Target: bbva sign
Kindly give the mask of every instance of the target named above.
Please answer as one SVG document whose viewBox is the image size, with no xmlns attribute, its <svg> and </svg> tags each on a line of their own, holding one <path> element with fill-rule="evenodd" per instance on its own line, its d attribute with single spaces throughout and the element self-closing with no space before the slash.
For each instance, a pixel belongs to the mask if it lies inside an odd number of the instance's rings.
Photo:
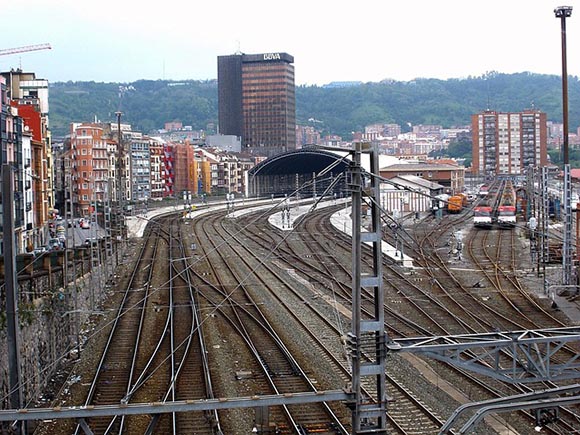
<svg viewBox="0 0 580 435">
<path fill-rule="evenodd" d="M 280 60 L 281 58 L 280 53 L 266 53 L 263 55 L 263 59 L 266 60 Z"/>
</svg>

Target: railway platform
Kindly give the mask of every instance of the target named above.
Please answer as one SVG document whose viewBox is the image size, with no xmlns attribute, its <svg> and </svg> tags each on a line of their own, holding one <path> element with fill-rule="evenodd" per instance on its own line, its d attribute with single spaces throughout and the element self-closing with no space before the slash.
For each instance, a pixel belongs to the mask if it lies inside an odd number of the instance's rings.
<svg viewBox="0 0 580 435">
<path fill-rule="evenodd" d="M 343 209 L 332 215 L 331 222 L 335 228 L 349 235 L 352 235 L 352 222 L 350 214 L 351 212 L 350 208 L 348 209 Z M 403 266 L 404 267 L 413 267 L 413 259 L 397 248 L 383 241 L 381 244 L 383 254 L 387 256 Z M 363 227 L 362 232 L 366 231 Z"/>
<path fill-rule="evenodd" d="M 529 241 L 526 237 L 522 236 L 519 238 L 522 242 L 522 253 L 520 260 L 523 264 L 523 268 L 521 274 L 521 279 L 535 294 L 539 299 L 549 299 L 553 309 L 558 310 L 565 314 L 569 319 L 572 325 L 580 325 L 580 296 L 575 295 L 576 288 L 572 286 L 564 286 L 560 284 L 562 280 L 562 266 L 558 264 L 549 265 L 545 269 L 545 276 L 540 276 L 537 272 L 536 265 L 532 263 L 530 255 L 526 255 L 530 250 Z M 520 228 L 516 228 L 516 231 L 524 231 Z"/>
<path fill-rule="evenodd" d="M 273 210 L 269 217 L 269 223 L 282 230 L 292 230 L 297 220 L 310 211 L 312 204 L 309 199 L 290 203 L 286 210 Z M 144 213 L 126 218 L 129 237 L 142 237 L 146 226 L 150 219 L 156 216 L 179 211 L 179 207 L 172 206 L 148 211 Z M 351 208 L 347 207 L 333 214 L 331 221 L 334 227 L 350 236 L 352 231 Z M 382 248 L 384 254 L 405 267 L 413 267 L 413 259 L 391 245 L 383 241 Z M 233 218 L 258 210 L 267 210 L 273 208 L 272 202 L 268 200 L 258 202 L 255 207 L 241 209 L 234 211 L 229 215 Z M 187 212 L 187 217 L 194 218 L 203 213 L 228 207 L 226 201 L 210 206 Z M 321 208 L 336 205 L 341 202 L 347 203 L 346 200 L 337 199 L 318 203 L 317 208 Z"/>
<path fill-rule="evenodd" d="M 554 310 L 558 310 L 565 314 L 570 321 L 571 325 L 580 325 L 580 296 L 577 294 L 575 289 L 567 289 L 560 285 L 551 284 L 549 280 L 545 283 L 542 278 L 534 278 L 537 283 L 534 287 L 537 295 L 540 299 L 549 299 L 552 307 Z M 561 267 L 553 267 L 550 271 L 554 274 L 561 273 Z"/>
</svg>

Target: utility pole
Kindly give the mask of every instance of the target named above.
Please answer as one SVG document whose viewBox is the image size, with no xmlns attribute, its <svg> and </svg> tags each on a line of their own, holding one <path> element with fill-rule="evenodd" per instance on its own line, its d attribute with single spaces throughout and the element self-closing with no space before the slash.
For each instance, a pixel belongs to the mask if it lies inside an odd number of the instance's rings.
<svg viewBox="0 0 580 435">
<path fill-rule="evenodd" d="M 562 284 L 566 286 L 570 285 L 572 280 L 572 245 L 571 241 L 572 225 L 571 194 L 571 180 L 569 158 L 569 143 L 568 138 L 569 134 L 568 117 L 568 97 L 567 74 L 566 35 L 566 18 L 571 16 L 572 10 L 572 6 L 561 6 L 554 9 L 555 16 L 561 20 L 561 39 L 562 61 L 562 92 L 563 114 L 563 152 L 564 174 L 564 202 L 565 224 L 563 251 L 563 277 Z M 578 293 L 578 287 L 575 292 Z"/>
<path fill-rule="evenodd" d="M 76 243 L 76 228 L 74 208 L 74 193 L 76 190 L 73 185 L 74 185 L 75 177 L 73 173 L 73 161 L 72 148 L 67 167 L 68 171 L 68 194 L 69 210 L 72 227 L 72 244 L 71 248 L 72 254 L 72 277 L 74 297 L 73 298 L 74 308 L 75 338 L 77 354 L 77 358 L 80 358 L 80 318 L 78 298 L 77 273 L 77 265 L 76 258 L 77 254 Z M 67 239 L 67 249 L 69 248 Z"/>
<path fill-rule="evenodd" d="M 13 170 L 10 164 L 4 163 L 2 167 L 2 199 L 3 251 L 5 266 L 5 281 L 8 356 L 10 391 L 9 395 L 11 408 L 20 410 L 23 406 L 23 398 L 20 367 L 20 341 L 18 311 L 18 285 L 16 269 L 16 261 L 14 224 L 14 181 Z M 18 433 L 26 433 L 24 421 L 18 421 Z"/>
</svg>

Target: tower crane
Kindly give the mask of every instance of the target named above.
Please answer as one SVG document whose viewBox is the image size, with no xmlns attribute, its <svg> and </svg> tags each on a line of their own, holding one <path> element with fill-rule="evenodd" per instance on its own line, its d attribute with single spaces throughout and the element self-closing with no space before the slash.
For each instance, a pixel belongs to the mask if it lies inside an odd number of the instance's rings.
<svg viewBox="0 0 580 435">
<path fill-rule="evenodd" d="M 4 55 L 8 55 L 25 52 L 41 50 L 49 49 L 53 48 L 47 43 L 42 44 L 32 45 L 31 45 L 13 48 L 7 49 L 0 49 L 0 56 Z"/>
</svg>

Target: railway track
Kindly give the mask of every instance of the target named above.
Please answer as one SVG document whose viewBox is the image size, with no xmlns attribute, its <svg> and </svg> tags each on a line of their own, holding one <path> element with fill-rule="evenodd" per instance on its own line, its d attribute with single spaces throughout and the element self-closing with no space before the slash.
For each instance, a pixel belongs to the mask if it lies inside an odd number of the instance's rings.
<svg viewBox="0 0 580 435">
<path fill-rule="evenodd" d="M 266 292 L 275 292 L 279 282 L 284 282 L 274 273 L 270 272 L 267 277 L 260 276 L 267 272 L 262 269 L 259 275 L 253 275 L 252 271 L 259 267 L 259 259 L 251 258 L 248 252 L 240 253 L 231 236 L 220 227 L 225 223 L 222 216 L 215 217 L 209 216 L 201 219 L 196 228 L 203 226 L 203 230 L 197 231 L 199 244 L 206 255 L 212 276 L 216 279 L 215 285 L 205 285 L 204 295 L 229 322 L 250 349 L 262 374 L 260 389 L 255 392 L 261 394 L 284 394 L 317 391 L 315 385 L 298 362 L 299 357 L 292 354 L 272 324 L 266 317 L 261 308 L 257 293 Z M 279 433 L 313 433 L 344 434 L 348 433 L 340 419 L 326 403 L 314 405 L 298 405 L 275 407 L 269 413 L 268 424 L 275 426 Z M 235 262 L 226 260 L 233 257 L 238 258 Z M 215 289 L 210 295 L 210 288 Z"/>
<path fill-rule="evenodd" d="M 119 307 L 109 321 L 94 335 L 107 335 L 100 358 L 92 375 L 93 380 L 82 393 L 85 406 L 101 404 L 119 404 L 137 402 L 158 402 L 191 399 L 213 398 L 210 370 L 207 361 L 207 355 L 194 288 L 191 283 L 179 220 L 174 217 L 163 217 L 151 223 L 139 253 L 135 259 L 134 268 L 121 298 Z M 119 418 L 94 418 L 85 423 L 96 434 L 185 433 L 210 434 L 220 434 L 219 420 L 216 412 L 188 412 L 152 418 L 144 415 Z M 71 430 L 63 423 L 41 433 L 82 433 L 82 427 Z"/>
<path fill-rule="evenodd" d="M 143 318 L 144 308 L 150 288 L 148 284 L 152 276 L 152 265 L 161 235 L 158 228 L 151 230 L 136 262 L 144 269 L 135 268 L 126 289 L 123 299 L 111 325 L 109 336 L 84 402 L 84 406 L 120 403 L 124 399 L 130 387 L 139 340 Z M 91 419 L 88 423 L 94 433 L 101 434 L 122 431 L 122 419 L 104 417 Z M 80 433 L 81 429 L 77 426 L 76 433 Z"/>
<path fill-rule="evenodd" d="M 340 388 L 349 380 L 350 369 L 341 337 L 350 327 L 350 241 L 329 225 L 328 218 L 333 209 L 313 213 L 294 232 L 275 232 L 261 212 L 234 219 L 224 219 L 224 213 L 208 214 L 192 222 L 186 234 L 177 232 L 182 221 L 160 221 L 152 225 L 126 295 L 128 304 L 119 309 L 119 329 L 127 340 L 115 358 L 118 365 L 133 368 L 109 390 L 112 372 L 107 361 L 96 373 L 93 397 L 110 403 L 156 401 L 210 397 L 228 397 Z M 419 224 L 405 235 L 405 251 L 414 255 L 422 267 L 411 273 L 385 258 L 385 326 L 391 337 L 481 332 L 508 326 L 519 310 L 526 309 L 526 316 L 533 320 L 536 308 L 521 295 L 505 290 L 512 303 L 496 294 L 498 307 L 491 308 L 482 298 L 483 290 L 467 287 L 465 275 L 457 277 L 440 250 L 444 235 L 461 225 L 462 215 L 436 225 Z M 268 419 L 256 423 L 253 411 L 231 410 L 196 415 L 165 415 L 156 420 L 146 417 L 88 422 L 96 433 L 186 433 L 193 427 L 205 428 L 195 433 L 246 433 L 265 421 L 283 433 L 348 433 L 350 413 L 343 404 L 332 403 L 305 407 L 297 406 L 272 408 Z M 389 433 L 406 434 L 436 433 L 448 415 L 459 405 L 439 388 L 408 369 L 409 362 L 392 355 L 388 365 Z M 428 363 L 437 374 L 473 401 L 510 394 L 511 388 L 463 373 L 440 363 Z M 515 257 L 508 258 L 497 249 L 488 249 L 488 255 L 510 266 L 483 277 L 503 288 L 517 283 Z M 568 423 L 546 429 L 546 433 L 563 434 L 575 430 L 573 409 Z M 514 413 L 512 426 L 530 427 L 530 414 Z M 476 433 L 489 434 L 494 430 L 484 424 Z M 129 325 L 142 324 L 144 333 L 132 330 Z M 545 325 L 558 321 L 546 316 L 539 323 Z M 374 309 L 363 297 L 364 310 Z M 196 243 L 197 251 L 184 249 L 192 243 Z M 472 241 L 475 251 L 482 242 Z"/>
<path fill-rule="evenodd" d="M 470 385 L 476 383 L 482 389 L 481 398 L 486 398 L 497 397 L 498 393 L 501 394 L 501 390 L 490 389 L 485 380 L 479 380 L 468 374 L 464 374 L 469 380 L 470 386 L 469 388 L 471 392 L 472 386 Z M 460 284 L 458 284 L 467 297 L 466 301 L 470 301 L 468 307 L 474 310 L 474 313 L 479 313 L 479 311 L 482 307 L 482 300 L 470 300 L 474 298 L 470 294 L 469 290 Z M 471 328 L 463 332 L 480 332 L 492 330 L 498 326 L 494 326 L 493 317 L 490 317 L 490 322 L 485 324 L 479 323 L 479 327 L 476 329 Z M 463 307 L 454 315 L 447 314 L 447 322 L 443 316 L 443 320 L 439 324 L 449 323 L 449 317 L 455 321 L 468 315 L 469 311 Z M 329 259 L 329 254 L 323 251 L 314 249 L 313 251 L 318 253 L 314 255 L 307 254 L 309 261 L 314 262 L 313 259 L 323 257 L 327 260 L 322 263 L 332 263 Z M 303 233 L 307 234 L 312 233 L 320 235 L 321 234 L 325 234 L 330 231 L 321 231 L 319 227 L 313 231 L 307 231 Z M 444 298 L 454 303 L 457 296 L 456 294 L 447 294 Z M 336 247 L 336 241 L 327 241 L 326 237 L 322 238 L 317 239 L 323 239 L 325 244 L 332 244 L 333 247 Z M 291 259 L 291 254 L 287 253 L 283 253 L 280 257 L 282 259 Z M 414 299 L 422 299 L 420 298 L 428 299 L 424 292 L 419 296 L 415 296 Z M 439 334 L 447 334 L 452 333 L 448 327 Z M 299 258 L 295 257 L 292 259 L 294 267 L 298 262 Z M 513 394 L 508 390 L 506 390 L 505 385 L 503 389 L 504 394 Z M 333 284 L 334 289 L 333 293 L 336 294 L 336 288 L 341 288 Z M 552 433 L 565 433 L 569 428 L 561 432 L 555 431 Z M 396 287 L 398 288 L 397 292 L 401 292 L 401 284 Z M 413 297 L 409 295 L 406 299 L 412 299 Z M 327 268 L 326 266 L 322 266 L 321 269 Z M 309 272 L 304 272 L 305 277 Z M 332 280 L 328 276 L 326 280 Z M 529 422 L 530 416 L 526 416 Z M 275 242 L 269 241 L 271 245 Z M 408 324 L 412 324 L 412 322 L 405 322 Z M 322 287 L 329 287 L 327 284 Z M 426 255 L 427 259 L 431 255 Z M 446 301 L 448 306 L 450 303 Z M 456 220 L 454 225 L 457 225 Z M 414 336 L 417 332 L 416 329 Z M 443 262 L 442 258 L 440 262 Z M 459 281 L 456 278 L 455 281 Z M 433 302 L 432 298 L 431 302 Z M 490 313 L 490 315 L 494 313 Z M 525 424 L 525 422 L 521 424 Z"/>
<path fill-rule="evenodd" d="M 532 292 L 522 284 L 518 271 L 518 258 L 516 253 L 520 251 L 517 242 L 514 231 L 497 230 L 493 231 L 473 230 L 470 234 L 467 245 L 470 259 L 479 271 L 480 277 L 484 277 L 478 283 L 486 280 L 486 284 L 469 289 L 477 296 L 477 300 L 483 300 L 487 302 L 481 304 L 480 313 L 494 313 L 498 327 L 502 330 L 535 329 L 563 326 L 567 325 L 562 316 L 555 316 L 546 301 L 538 301 L 536 297 L 532 296 Z M 561 409 L 564 416 L 559 423 L 543 429 L 549 433 L 570 433 L 576 430 L 578 418 L 577 409 Z M 497 387 L 498 392 L 503 391 L 504 395 L 521 393 L 556 387 L 553 383 L 537 383 L 533 385 L 524 384 L 517 386 Z M 566 359 L 577 353 L 577 349 L 566 348 L 561 351 Z M 448 269 L 447 264 L 440 258 L 438 262 L 441 269 Z M 528 419 L 533 419 L 532 415 L 526 414 Z M 495 298 L 495 303 L 488 302 Z M 559 360 L 557 355 L 554 360 Z"/>
</svg>

